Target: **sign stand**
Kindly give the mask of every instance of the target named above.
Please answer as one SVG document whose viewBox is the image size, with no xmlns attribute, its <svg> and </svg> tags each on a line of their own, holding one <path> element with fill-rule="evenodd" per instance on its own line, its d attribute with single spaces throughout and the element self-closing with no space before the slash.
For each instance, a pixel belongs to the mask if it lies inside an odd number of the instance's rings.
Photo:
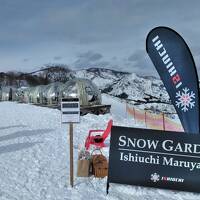
<svg viewBox="0 0 200 200">
<path fill-rule="evenodd" d="M 69 140 L 70 164 L 70 184 L 72 188 L 74 185 L 74 173 L 73 156 L 73 123 L 79 123 L 80 121 L 80 106 L 79 99 L 77 98 L 63 98 L 61 102 L 61 114 L 62 112 L 61 119 L 62 123 L 68 123 L 69 125 Z"/>
<path fill-rule="evenodd" d="M 74 173 L 73 158 L 73 123 L 69 123 L 69 136 L 70 152 L 70 184 L 72 188 L 74 185 Z"/>
<path fill-rule="evenodd" d="M 109 183 L 107 178 L 107 183 L 106 192 L 107 196 L 109 192 Z"/>
</svg>

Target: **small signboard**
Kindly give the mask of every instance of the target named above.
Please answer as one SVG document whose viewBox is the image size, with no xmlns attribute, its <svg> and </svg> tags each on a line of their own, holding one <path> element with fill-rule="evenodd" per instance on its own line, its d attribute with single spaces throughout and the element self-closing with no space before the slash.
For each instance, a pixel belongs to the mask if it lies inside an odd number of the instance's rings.
<svg viewBox="0 0 200 200">
<path fill-rule="evenodd" d="M 61 102 L 61 110 L 62 114 L 61 119 L 62 123 L 68 123 L 69 125 L 69 137 L 70 161 L 70 184 L 73 188 L 74 184 L 74 175 L 73 152 L 73 123 L 79 123 L 80 121 L 80 106 L 79 99 L 77 98 L 63 98 Z"/>
<path fill-rule="evenodd" d="M 107 191 L 108 193 L 109 183 L 116 183 L 152 187 L 195 192 L 200 192 L 200 139 L 199 135 L 195 135 L 177 132 L 173 132 L 154 130 L 121 127 L 113 126 L 111 132 L 110 154 L 109 159 L 109 165 L 108 186 Z"/>
<path fill-rule="evenodd" d="M 61 118 L 62 123 L 79 123 L 80 121 L 80 106 L 79 99 L 77 98 L 63 98 L 61 102 L 61 108 L 62 116 L 62 120 Z"/>
</svg>

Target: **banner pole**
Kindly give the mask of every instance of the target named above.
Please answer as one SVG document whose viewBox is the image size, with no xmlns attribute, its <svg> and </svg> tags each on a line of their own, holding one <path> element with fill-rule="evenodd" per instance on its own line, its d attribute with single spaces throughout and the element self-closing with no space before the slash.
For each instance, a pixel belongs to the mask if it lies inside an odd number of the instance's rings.
<svg viewBox="0 0 200 200">
<path fill-rule="evenodd" d="M 72 188 L 74 185 L 74 180 L 73 165 L 73 123 L 70 122 L 69 125 L 69 136 L 70 150 L 70 184 Z"/>
<path fill-rule="evenodd" d="M 106 193 L 108 196 L 109 190 L 109 181 L 107 179 L 107 182 Z"/>
</svg>

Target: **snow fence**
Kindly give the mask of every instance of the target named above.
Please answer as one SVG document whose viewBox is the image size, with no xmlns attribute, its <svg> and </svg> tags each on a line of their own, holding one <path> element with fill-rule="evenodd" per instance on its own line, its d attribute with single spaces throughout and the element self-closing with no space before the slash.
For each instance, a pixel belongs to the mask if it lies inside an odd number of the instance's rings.
<svg viewBox="0 0 200 200">
<path fill-rule="evenodd" d="M 134 118 L 135 122 L 140 123 L 144 123 L 146 127 L 146 128 L 153 129 L 162 130 L 173 131 L 182 132 L 184 131 L 180 122 L 177 122 L 180 120 L 174 120 L 172 118 L 168 117 L 170 114 L 161 113 L 157 114 L 153 113 L 149 111 L 143 110 L 136 108 L 132 105 L 128 104 L 126 104 L 126 112 L 128 117 Z M 177 116 L 176 116 L 176 119 L 179 117 Z M 172 115 L 177 115 L 175 114 L 174 114 Z"/>
</svg>

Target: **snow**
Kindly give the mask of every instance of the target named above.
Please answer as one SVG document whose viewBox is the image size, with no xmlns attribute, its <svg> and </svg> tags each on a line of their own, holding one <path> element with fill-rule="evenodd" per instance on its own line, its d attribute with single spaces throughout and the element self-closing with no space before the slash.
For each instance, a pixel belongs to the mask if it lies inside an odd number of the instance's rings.
<svg viewBox="0 0 200 200">
<path fill-rule="evenodd" d="M 75 175 L 75 185 L 73 189 L 69 185 L 69 162 L 68 125 L 60 125 L 61 115 L 59 110 L 41 107 L 25 104 L 20 104 L 12 102 L 0 102 L 0 181 L 0 200 L 83 200 L 87 199 L 104 200 L 144 199 L 142 200 L 158 199 L 166 200 L 170 199 L 175 200 L 196 200 L 200 198 L 200 195 L 193 193 L 182 192 L 131 186 L 125 185 L 111 184 L 110 188 L 109 195 L 106 195 L 106 178 L 102 179 L 97 179 L 93 177 L 87 178 L 77 178 Z M 115 99 L 108 96 L 103 96 L 103 101 L 112 103 L 113 107 L 110 114 L 96 116 L 91 114 L 81 117 L 81 123 L 74 125 L 74 168 L 76 173 L 78 150 L 79 146 L 83 146 L 86 137 L 89 129 L 101 129 L 105 127 L 109 119 L 113 119 L 115 125 L 134 126 L 142 127 L 142 124 L 137 124 L 131 119 L 127 119 L 124 114 L 118 116 L 119 110 L 123 111 L 123 104 Z M 107 148 L 103 153 L 107 153 Z"/>
<path fill-rule="evenodd" d="M 109 95 L 105 94 L 103 94 L 102 97 L 102 103 L 104 104 L 108 104 L 108 105 L 112 103 L 111 109 L 111 113 L 115 115 L 116 116 L 120 116 L 121 118 L 125 118 L 127 117 L 126 108 L 126 104 L 119 99 L 120 98 L 113 97 Z"/>
<path fill-rule="evenodd" d="M 104 89 L 106 85 L 112 84 L 115 81 L 119 79 L 118 76 L 117 76 L 109 70 L 104 71 L 103 69 L 99 69 L 98 71 L 94 70 L 95 71 L 81 70 L 76 71 L 74 75 L 77 77 L 82 78 L 86 78 L 92 80 L 100 89 Z M 99 73 L 100 71 L 100 75 Z"/>
</svg>

